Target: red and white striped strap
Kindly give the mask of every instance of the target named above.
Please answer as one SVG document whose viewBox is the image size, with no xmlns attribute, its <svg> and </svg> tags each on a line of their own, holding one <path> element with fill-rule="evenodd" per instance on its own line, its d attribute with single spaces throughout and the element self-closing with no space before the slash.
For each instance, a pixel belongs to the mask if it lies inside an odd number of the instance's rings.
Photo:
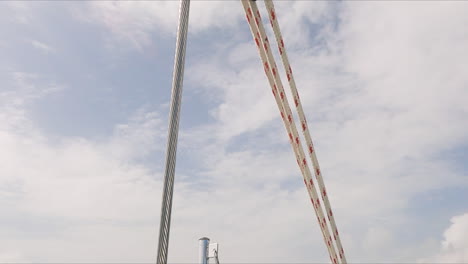
<svg viewBox="0 0 468 264">
<path fill-rule="evenodd" d="M 246 0 L 242 0 L 247 19 L 254 39 L 257 45 L 260 56 L 264 67 L 265 73 L 269 82 L 284 124 L 285 126 L 299 166 L 303 175 L 304 180 L 316 214 L 332 263 L 338 262 L 336 253 L 325 216 L 316 190 L 315 189 L 313 181 L 300 140 L 291 110 L 279 75 L 263 25 L 259 11 L 255 2 Z"/>
<path fill-rule="evenodd" d="M 332 230 L 339 254 L 342 263 L 346 263 L 346 259 L 339 235 L 335 220 L 332 211 L 323 180 L 322 175 L 316 155 L 312 140 L 309 131 L 306 119 L 298 92 L 296 88 L 296 85 L 283 40 L 275 10 L 272 0 L 265 0 L 266 7 L 277 43 L 279 51 L 289 83 L 290 88 L 292 93 L 302 128 L 302 131 L 305 138 L 314 169 L 316 179 L 318 183 L 320 191 Z"/>
</svg>

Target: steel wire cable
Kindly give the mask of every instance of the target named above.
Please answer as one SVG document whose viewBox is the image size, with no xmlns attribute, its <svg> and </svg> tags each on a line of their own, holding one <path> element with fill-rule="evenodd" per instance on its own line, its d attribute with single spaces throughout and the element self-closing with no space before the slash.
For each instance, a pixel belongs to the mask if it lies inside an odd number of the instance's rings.
<svg viewBox="0 0 468 264">
<path fill-rule="evenodd" d="M 174 64 L 173 81 L 171 96 L 171 107 L 169 113 L 169 124 L 166 155 L 164 184 L 163 189 L 159 235 L 157 258 L 157 264 L 167 264 L 170 227 L 171 219 L 173 191 L 174 187 L 174 180 L 179 122 L 181 103 L 185 57 L 186 43 L 188 28 L 188 24 L 190 0 L 180 0 L 179 21 L 176 44 L 175 60 Z"/>
</svg>

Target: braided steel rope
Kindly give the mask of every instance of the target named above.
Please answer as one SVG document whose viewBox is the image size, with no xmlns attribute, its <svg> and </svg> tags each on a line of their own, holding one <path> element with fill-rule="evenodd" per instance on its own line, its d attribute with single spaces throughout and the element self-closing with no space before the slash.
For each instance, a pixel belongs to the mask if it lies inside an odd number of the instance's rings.
<svg viewBox="0 0 468 264">
<path fill-rule="evenodd" d="M 164 186 L 162 200 L 158 247 L 157 260 L 158 264 L 167 264 L 170 227 L 174 184 L 174 179 L 176 160 L 176 156 L 178 136 L 179 120 L 181 104 L 185 58 L 186 45 L 188 26 L 190 0 L 180 0 L 179 21 L 176 44 L 175 61 L 174 65 L 173 80 L 169 121 L 168 137 L 166 154 Z"/>
</svg>

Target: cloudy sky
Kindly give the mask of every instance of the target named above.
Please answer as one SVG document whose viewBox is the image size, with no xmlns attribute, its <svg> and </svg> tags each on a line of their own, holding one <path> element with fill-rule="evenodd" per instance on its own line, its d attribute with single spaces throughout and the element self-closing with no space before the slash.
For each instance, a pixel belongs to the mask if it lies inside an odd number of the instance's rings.
<svg viewBox="0 0 468 264">
<path fill-rule="evenodd" d="M 0 2 L 0 262 L 155 262 L 156 255 L 168 113 L 179 2 L 96 2 L 74 1 L 34 2 Z M 468 262 L 468 26 L 468 2 L 344 1 L 283 1 L 276 5 L 284 37 L 348 260 L 352 262 Z M 170 262 L 197 262 L 198 238 L 205 236 L 220 244 L 221 262 L 328 262 L 327 254 L 314 213 L 297 167 L 246 22 L 241 3 L 237 1 L 193 1 L 191 7 L 169 258 Z"/>
</svg>

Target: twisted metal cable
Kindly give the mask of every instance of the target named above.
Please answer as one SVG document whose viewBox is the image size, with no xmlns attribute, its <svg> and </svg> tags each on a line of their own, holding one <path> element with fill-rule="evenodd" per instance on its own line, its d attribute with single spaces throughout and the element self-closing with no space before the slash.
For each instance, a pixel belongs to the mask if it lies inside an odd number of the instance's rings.
<svg viewBox="0 0 468 264">
<path fill-rule="evenodd" d="M 179 19 L 176 46 L 172 89 L 171 96 L 171 106 L 169 114 L 169 124 L 167 144 L 165 166 L 164 188 L 162 198 L 161 214 L 157 258 L 157 264 L 167 264 L 169 238 L 173 195 L 177 145 L 178 136 L 179 120 L 182 94 L 186 47 L 188 27 L 190 0 L 180 0 Z"/>
</svg>

